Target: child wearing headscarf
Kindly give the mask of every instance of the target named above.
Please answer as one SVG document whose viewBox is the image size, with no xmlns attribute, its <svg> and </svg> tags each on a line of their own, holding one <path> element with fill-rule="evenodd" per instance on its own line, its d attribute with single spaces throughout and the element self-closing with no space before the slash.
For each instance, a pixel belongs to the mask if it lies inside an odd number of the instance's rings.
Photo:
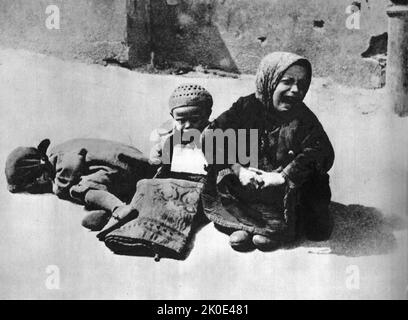
<svg viewBox="0 0 408 320">
<path fill-rule="evenodd" d="M 237 250 L 248 250 L 254 247 L 263 250 L 269 250 L 281 246 L 283 241 L 291 241 L 302 232 L 309 239 L 318 241 L 329 239 L 333 225 L 328 209 L 331 196 L 328 172 L 333 165 L 334 153 L 331 143 L 320 122 L 310 109 L 302 102 L 310 86 L 312 71 L 310 62 L 305 58 L 289 52 L 275 52 L 268 55 L 261 61 L 256 77 L 256 92 L 248 96 L 239 98 L 230 109 L 219 116 L 204 133 L 205 138 L 211 130 L 218 129 L 226 130 L 257 129 L 258 135 L 258 168 L 250 168 L 247 163 L 240 163 L 238 158 L 234 163 L 215 164 L 212 169 L 218 177 L 217 194 L 204 198 L 204 208 L 207 215 L 221 229 L 229 233 L 231 246 Z M 246 146 L 238 145 L 237 148 L 245 147 L 249 151 L 248 140 Z M 227 151 L 216 148 L 216 153 Z"/>
<path fill-rule="evenodd" d="M 45 139 L 36 147 L 19 147 L 12 151 L 7 158 L 5 172 L 9 191 L 13 193 L 30 193 L 34 194 L 47 193 L 53 193 L 60 198 L 84 205 L 86 209 L 92 211 L 82 222 L 83 226 L 94 231 L 100 230 L 108 221 L 112 213 L 119 208 L 123 207 L 134 196 L 137 180 L 153 176 L 157 167 L 152 166 L 142 152 L 137 149 L 118 142 L 99 139 L 74 139 L 55 146 L 46 154 L 51 140 Z"/>
</svg>

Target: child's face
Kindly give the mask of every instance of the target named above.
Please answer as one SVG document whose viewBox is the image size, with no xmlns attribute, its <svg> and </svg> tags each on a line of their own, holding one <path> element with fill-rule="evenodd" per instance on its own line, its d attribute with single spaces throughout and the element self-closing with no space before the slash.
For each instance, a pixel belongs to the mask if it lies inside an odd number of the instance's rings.
<svg viewBox="0 0 408 320">
<path fill-rule="evenodd" d="M 174 121 L 175 129 L 181 131 L 186 131 L 194 129 L 201 131 L 207 126 L 209 117 L 210 115 L 210 111 L 198 107 L 192 106 L 188 106 L 184 107 L 180 107 L 173 110 L 172 114 Z"/>
<path fill-rule="evenodd" d="M 273 95 L 273 104 L 276 110 L 283 112 L 291 110 L 293 107 L 302 102 L 306 94 L 308 83 L 308 79 L 307 70 L 302 66 L 298 65 L 294 65 L 287 69 L 287 70 L 281 79 L 276 88 Z"/>
</svg>

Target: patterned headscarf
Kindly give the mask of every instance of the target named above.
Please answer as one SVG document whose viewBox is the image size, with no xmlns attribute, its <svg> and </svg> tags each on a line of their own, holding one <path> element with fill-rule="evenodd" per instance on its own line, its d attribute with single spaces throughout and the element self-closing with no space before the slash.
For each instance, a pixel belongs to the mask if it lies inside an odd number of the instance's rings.
<svg viewBox="0 0 408 320">
<path fill-rule="evenodd" d="M 273 94 L 280 80 L 288 68 L 295 64 L 299 64 L 307 68 L 308 75 L 308 84 L 306 89 L 306 93 L 310 85 L 312 73 L 312 68 L 310 62 L 305 58 L 296 54 L 288 52 L 273 52 L 263 58 L 258 68 L 256 79 L 256 97 L 269 109 L 273 107 Z"/>
</svg>

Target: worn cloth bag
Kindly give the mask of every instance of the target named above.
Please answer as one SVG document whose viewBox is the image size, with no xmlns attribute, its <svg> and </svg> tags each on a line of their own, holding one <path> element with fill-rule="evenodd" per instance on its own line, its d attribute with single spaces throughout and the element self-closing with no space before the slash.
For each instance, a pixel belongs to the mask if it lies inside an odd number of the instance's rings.
<svg viewBox="0 0 408 320">
<path fill-rule="evenodd" d="M 132 208 L 138 211 L 139 216 L 107 234 L 104 238 L 105 244 L 114 252 L 120 254 L 164 257 L 181 260 L 187 257 L 192 245 L 191 241 L 195 227 L 200 221 L 198 215 L 202 213 L 200 205 L 200 196 L 203 186 L 202 182 L 170 178 L 168 179 L 145 179 L 138 182 L 136 193 L 131 203 Z"/>
</svg>

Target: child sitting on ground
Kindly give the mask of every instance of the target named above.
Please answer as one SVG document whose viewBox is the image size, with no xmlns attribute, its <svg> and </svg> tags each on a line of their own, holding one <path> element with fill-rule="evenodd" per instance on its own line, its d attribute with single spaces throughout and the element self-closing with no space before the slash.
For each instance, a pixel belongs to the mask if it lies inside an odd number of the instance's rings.
<svg viewBox="0 0 408 320">
<path fill-rule="evenodd" d="M 213 130 L 234 131 L 232 132 L 257 130 L 258 136 L 256 143 L 257 169 L 250 168 L 248 162 L 241 160 L 237 156 L 231 161 L 218 166 L 214 172 L 217 176 L 219 193 L 214 195 L 207 201 L 203 201 L 206 214 L 213 221 L 225 232 L 230 234 L 230 245 L 237 251 L 257 250 L 273 250 L 304 236 L 309 240 L 322 241 L 329 239 L 333 229 L 333 220 L 329 210 L 331 195 L 328 172 L 334 163 L 334 152 L 333 147 L 322 125 L 316 116 L 303 102 L 310 85 L 312 77 L 312 67 L 309 61 L 305 58 L 290 52 L 274 52 L 262 59 L 256 77 L 256 90 L 253 94 L 239 98 L 232 106 L 218 117 L 204 132 L 211 134 Z M 228 153 L 221 146 L 215 153 Z M 240 147 L 246 147 L 247 140 Z"/>
<path fill-rule="evenodd" d="M 17 147 L 7 158 L 5 170 L 9 191 L 13 193 L 29 193 L 34 194 L 53 193 L 60 198 L 84 205 L 86 209 L 92 211 L 82 222 L 83 226 L 94 231 L 101 230 L 108 221 L 113 211 L 130 201 L 135 192 L 137 181 L 144 178 L 152 177 L 157 168 L 150 165 L 149 161 L 138 149 L 116 142 L 98 139 L 74 139 L 55 146 L 47 156 L 47 150 L 50 144 L 50 140 L 46 139 L 41 142 L 37 148 L 31 147 Z"/>
<path fill-rule="evenodd" d="M 199 144 L 201 133 L 209 123 L 209 118 L 212 111 L 213 100 L 211 95 L 206 89 L 199 85 L 195 84 L 182 84 L 174 90 L 169 100 L 169 104 L 170 114 L 173 119 L 172 129 L 164 131 L 156 131 L 157 139 L 156 143 L 152 149 L 150 155 L 150 162 L 160 167 L 154 178 L 172 178 L 184 180 L 199 181 L 207 174 L 205 169 L 206 161 Z M 137 192 L 130 205 L 117 210 L 102 232 L 98 234 L 98 239 L 103 240 L 107 234 L 125 224 L 136 217 L 130 215 L 132 203 L 136 203 L 139 197 Z"/>
<path fill-rule="evenodd" d="M 172 94 L 169 100 L 170 115 L 173 117 L 172 126 L 170 130 L 160 132 L 156 131 L 156 143 L 152 149 L 150 155 L 150 162 L 156 165 L 162 165 L 162 169 L 159 175 L 162 176 L 169 174 L 170 171 L 175 172 L 187 172 L 201 174 L 206 174 L 203 164 L 205 159 L 202 154 L 200 143 L 200 134 L 209 123 L 209 118 L 211 114 L 213 102 L 211 94 L 207 90 L 201 86 L 196 84 L 184 84 L 177 87 Z"/>
</svg>

